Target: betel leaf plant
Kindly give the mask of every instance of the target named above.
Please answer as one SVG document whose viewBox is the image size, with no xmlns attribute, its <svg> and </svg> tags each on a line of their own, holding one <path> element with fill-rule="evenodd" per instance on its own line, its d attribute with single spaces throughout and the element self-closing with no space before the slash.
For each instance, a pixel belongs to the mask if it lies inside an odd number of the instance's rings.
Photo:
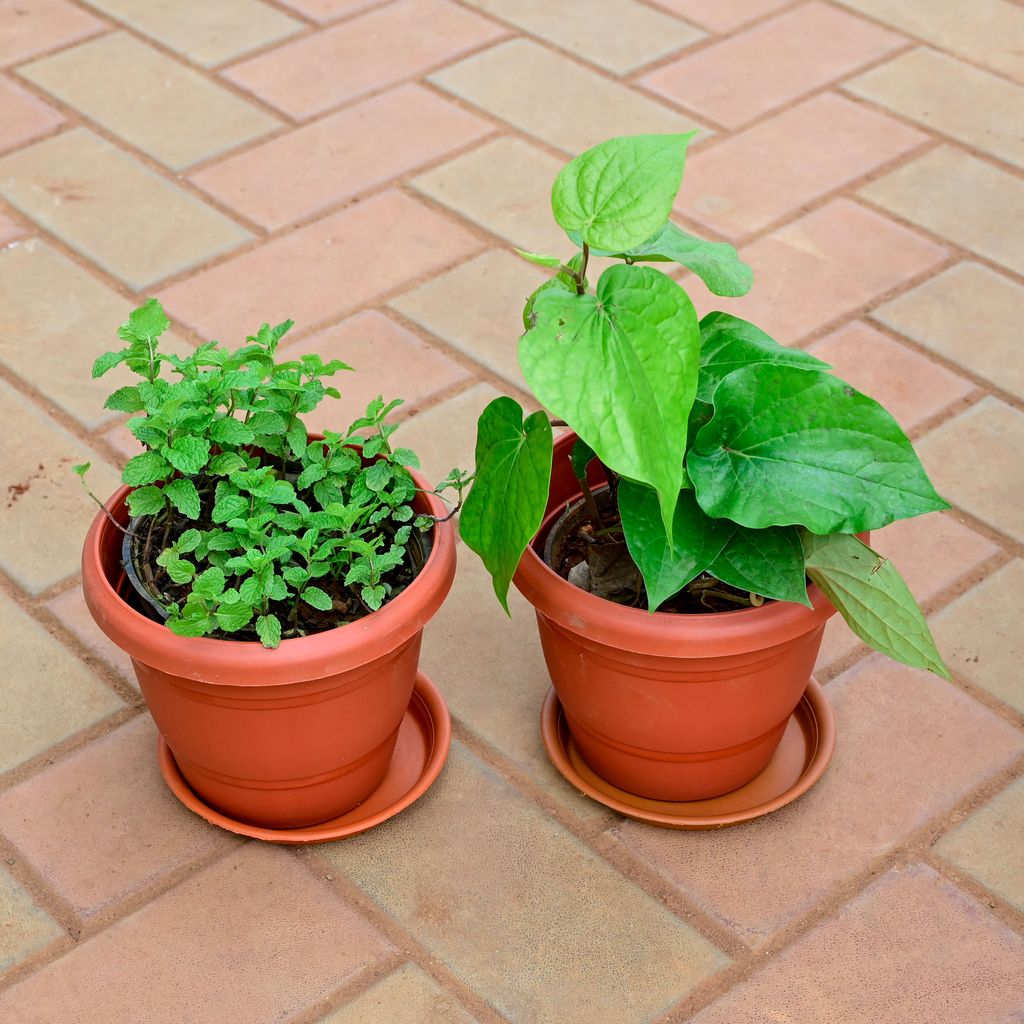
<svg viewBox="0 0 1024 1024">
<path fill-rule="evenodd" d="M 135 309 L 118 333 L 125 347 L 101 355 L 92 367 L 95 378 L 124 363 L 139 376 L 139 382 L 116 389 L 104 407 L 133 415 L 126 425 L 145 450 L 127 461 L 121 480 L 134 489 L 128 494 L 130 561 L 140 583 L 173 632 L 184 637 L 212 636 L 259 640 L 265 647 L 276 648 L 283 639 L 329 630 L 372 612 L 410 583 L 427 554 L 422 534 L 436 521 L 412 509 L 417 487 L 407 468 L 420 465 L 413 451 L 390 444 L 397 426 L 386 419 L 401 401 L 372 400 L 364 414 L 341 432 L 324 431 L 323 439 L 310 439 L 301 417 L 340 392 L 326 381 L 350 366 L 315 355 L 281 359 L 277 348 L 293 321 L 264 326 L 235 350 L 210 341 L 184 357 L 160 349 L 159 340 L 170 324 L 157 299 Z M 463 475 L 456 471 L 437 490 L 452 487 L 461 493 Z M 89 464 L 74 467 L 84 481 Z"/>
<path fill-rule="evenodd" d="M 506 612 L 508 587 L 521 555 L 541 524 L 548 497 L 553 445 L 552 419 L 579 435 L 571 459 L 583 495 L 582 524 L 565 564 L 552 566 L 591 592 L 624 603 L 674 611 L 724 610 L 776 600 L 809 604 L 807 578 L 819 586 L 860 638 L 897 660 L 949 676 L 920 610 L 894 566 L 856 536 L 896 520 L 950 507 L 935 491 L 904 432 L 878 403 L 828 372 L 829 366 L 802 350 L 782 346 L 753 324 L 721 310 L 699 317 L 685 288 L 657 266 L 680 263 L 717 295 L 740 296 L 751 288 L 753 274 L 731 246 L 695 238 L 668 220 L 681 182 L 690 134 L 618 137 L 589 149 L 562 169 L 552 188 L 552 210 L 576 251 L 566 259 L 520 250 L 522 256 L 557 272 L 527 299 L 518 351 L 523 374 L 543 410 L 527 416 L 511 397 L 496 398 L 482 413 L 478 427 L 475 480 L 461 515 L 461 536 L 482 558 Z M 614 260 L 592 287 L 586 272 L 597 255 Z M 592 486 L 595 459 L 606 488 Z"/>
</svg>

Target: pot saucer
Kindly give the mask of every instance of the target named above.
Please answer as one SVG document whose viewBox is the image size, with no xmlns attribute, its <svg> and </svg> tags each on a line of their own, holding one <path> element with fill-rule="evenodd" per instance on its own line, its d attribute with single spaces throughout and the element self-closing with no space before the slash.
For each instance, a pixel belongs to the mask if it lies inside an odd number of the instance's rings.
<svg viewBox="0 0 1024 1024">
<path fill-rule="evenodd" d="M 650 799 L 621 790 L 597 775 L 584 761 L 571 736 L 558 698 L 553 688 L 548 692 L 541 714 L 542 737 L 550 760 L 562 775 L 582 793 L 625 816 L 660 827 L 681 830 L 715 829 L 751 820 L 776 810 L 800 797 L 822 776 L 833 752 L 835 733 L 834 717 L 820 685 L 812 679 L 791 718 L 776 753 L 763 771 L 743 787 L 718 797 L 696 801 L 674 802 Z"/>
<path fill-rule="evenodd" d="M 411 700 L 400 727 L 394 754 L 386 774 L 380 785 L 357 807 L 343 815 L 314 825 L 292 829 L 277 829 L 251 825 L 224 815 L 202 801 L 184 779 L 169 747 L 161 735 L 158 739 L 158 754 L 161 771 L 167 785 L 183 805 L 209 822 L 237 834 L 274 843 L 295 845 L 328 842 L 364 832 L 398 814 L 422 796 L 438 776 L 448 756 L 451 736 L 450 718 L 447 706 L 440 692 L 424 673 L 419 672 Z"/>
</svg>

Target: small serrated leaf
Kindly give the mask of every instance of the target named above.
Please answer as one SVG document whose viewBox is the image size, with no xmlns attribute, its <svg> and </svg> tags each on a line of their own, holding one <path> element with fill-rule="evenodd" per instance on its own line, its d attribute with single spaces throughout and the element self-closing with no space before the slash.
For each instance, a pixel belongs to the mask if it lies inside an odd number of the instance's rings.
<svg viewBox="0 0 1024 1024">
<path fill-rule="evenodd" d="M 303 590 L 301 596 L 304 601 L 320 611 L 330 611 L 333 606 L 333 602 L 327 593 L 318 587 L 310 586 Z"/>
<path fill-rule="evenodd" d="M 243 628 L 251 622 L 253 615 L 253 608 L 243 601 L 239 601 L 222 603 L 216 610 L 215 615 L 218 626 L 227 632 L 235 632 Z"/>
<path fill-rule="evenodd" d="M 126 499 L 130 514 L 134 517 L 139 516 L 154 515 L 163 509 L 166 504 L 166 499 L 162 489 L 155 486 L 145 486 L 131 492 Z"/>
<path fill-rule="evenodd" d="M 160 453 L 153 451 L 148 451 L 135 456 L 128 461 L 122 473 L 122 481 L 130 486 L 136 487 L 165 480 L 173 474 L 173 469 Z"/>
<path fill-rule="evenodd" d="M 280 621 L 276 615 L 261 615 L 257 620 L 256 625 L 257 633 L 264 647 L 272 649 L 278 647 L 281 641 L 282 629 Z"/>
<path fill-rule="evenodd" d="M 198 491 L 193 481 L 186 478 L 178 478 L 164 486 L 164 493 L 177 510 L 183 515 L 192 520 L 198 519 L 201 513 L 201 503 Z"/>
</svg>

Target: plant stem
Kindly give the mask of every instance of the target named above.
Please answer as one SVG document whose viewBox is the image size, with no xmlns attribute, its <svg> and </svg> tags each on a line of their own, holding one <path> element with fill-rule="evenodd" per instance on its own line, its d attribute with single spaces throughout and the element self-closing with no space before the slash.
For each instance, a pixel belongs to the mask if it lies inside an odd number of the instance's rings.
<svg viewBox="0 0 1024 1024">
<path fill-rule="evenodd" d="M 578 478 L 583 492 L 583 500 L 588 513 L 598 530 L 605 530 L 605 524 L 598 507 L 589 483 L 585 476 Z"/>
<path fill-rule="evenodd" d="M 586 273 L 589 259 L 589 245 L 584 242 L 582 250 L 583 254 L 582 263 L 579 274 L 579 278 L 577 281 L 577 294 L 582 296 L 585 292 Z"/>
</svg>

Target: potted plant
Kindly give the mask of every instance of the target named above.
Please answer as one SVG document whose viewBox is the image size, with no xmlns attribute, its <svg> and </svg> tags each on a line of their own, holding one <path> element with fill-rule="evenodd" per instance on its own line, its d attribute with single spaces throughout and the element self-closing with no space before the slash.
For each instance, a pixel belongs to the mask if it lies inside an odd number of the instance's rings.
<svg viewBox="0 0 1024 1024">
<path fill-rule="evenodd" d="M 454 537 L 446 507 L 415 470 L 415 453 L 391 446 L 395 426 L 385 419 L 398 403 L 377 398 L 347 430 L 308 436 L 301 416 L 338 393 L 328 379 L 349 366 L 312 355 L 282 359 L 278 343 L 293 324 L 265 325 L 236 350 L 210 341 L 184 357 L 160 350 L 159 338 L 170 324 L 156 299 L 150 299 L 118 330 L 124 346 L 95 360 L 94 378 L 124 363 L 140 380 L 114 391 L 105 408 L 134 414 L 126 425 L 144 449 L 124 466 L 123 485 L 97 514 L 84 545 L 83 586 L 90 611 L 105 634 L 132 658 L 143 695 L 183 779 L 206 807 L 241 825 L 292 830 L 337 817 L 359 805 L 377 788 L 388 769 L 399 732 L 416 683 L 421 632 L 449 591 L 455 571 Z M 446 484 L 461 488 L 457 472 Z M 88 464 L 76 467 L 84 482 Z"/>
<path fill-rule="evenodd" d="M 527 301 L 519 353 L 523 374 L 543 410 L 527 415 L 511 397 L 496 398 L 479 417 L 475 478 L 459 521 L 463 540 L 482 558 L 504 607 L 511 579 L 535 608 L 547 665 L 573 741 L 589 769 L 624 792 L 667 802 L 699 800 L 736 790 L 767 766 L 808 683 L 826 620 L 837 609 L 860 638 L 899 661 L 948 676 L 922 615 L 894 566 L 865 544 L 869 532 L 898 519 L 949 507 L 933 488 L 904 433 L 880 404 L 828 373 L 827 365 L 805 352 L 782 346 L 752 324 L 721 311 L 699 318 L 684 287 L 656 265 L 682 264 L 718 295 L 743 295 L 753 276 L 731 246 L 694 238 L 669 221 L 691 135 L 644 135 L 607 140 L 571 161 L 558 175 L 552 191 L 552 212 L 578 250 L 569 260 L 523 251 L 522 256 L 556 271 Z M 596 255 L 615 260 L 592 288 L 586 273 Z M 554 443 L 552 425 L 572 428 Z"/>
</svg>

